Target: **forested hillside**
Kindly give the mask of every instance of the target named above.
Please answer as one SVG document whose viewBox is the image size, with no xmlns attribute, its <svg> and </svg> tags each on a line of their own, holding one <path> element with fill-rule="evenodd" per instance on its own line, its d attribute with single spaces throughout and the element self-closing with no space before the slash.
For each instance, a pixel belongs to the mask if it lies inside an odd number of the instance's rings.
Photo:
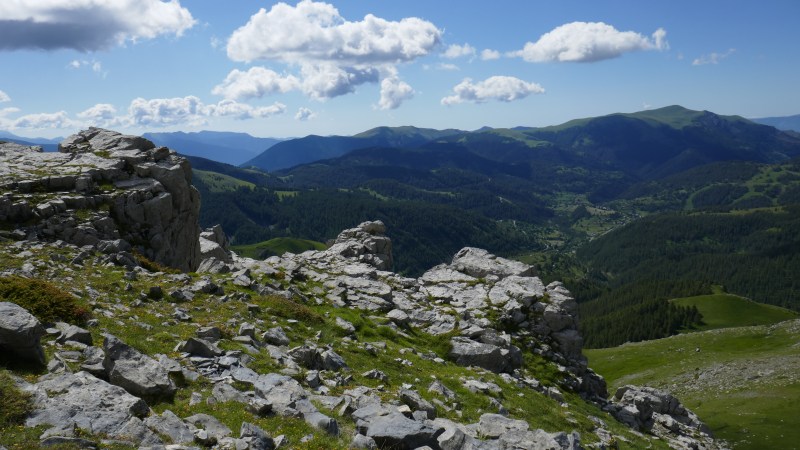
<svg viewBox="0 0 800 450">
<path fill-rule="evenodd" d="M 448 259 L 463 246 L 483 247 L 502 256 L 513 256 L 536 263 L 544 279 L 564 279 L 580 303 L 584 335 L 591 347 L 666 336 L 703 323 L 698 311 L 668 303 L 667 299 L 709 293 L 712 285 L 722 285 L 730 292 L 763 302 L 797 309 L 798 208 L 800 201 L 800 164 L 788 156 L 800 154 L 798 137 L 741 119 L 672 107 L 659 110 L 586 119 L 544 129 L 481 130 L 473 133 L 442 132 L 430 141 L 413 147 L 429 129 L 376 129 L 352 140 L 389 139 L 401 147 L 373 146 L 351 150 L 340 156 L 269 174 L 193 158 L 196 183 L 203 196 L 202 225 L 221 223 L 237 246 L 286 237 L 326 242 L 341 229 L 366 220 L 379 219 L 387 223 L 395 246 L 395 270 L 412 276 Z"/>
</svg>

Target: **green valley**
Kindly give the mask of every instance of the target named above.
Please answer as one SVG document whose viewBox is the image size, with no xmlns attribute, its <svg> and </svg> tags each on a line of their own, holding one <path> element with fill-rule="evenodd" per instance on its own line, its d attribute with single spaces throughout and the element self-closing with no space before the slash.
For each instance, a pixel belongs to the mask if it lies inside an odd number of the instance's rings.
<svg viewBox="0 0 800 450">
<path fill-rule="evenodd" d="M 726 440 L 736 449 L 796 448 L 800 439 L 800 416 L 796 415 L 797 401 L 800 396 L 800 360 L 797 345 L 800 340 L 800 320 L 791 320 L 772 325 L 730 328 L 676 335 L 668 338 L 628 344 L 613 348 L 586 350 L 590 366 L 607 379 L 611 390 L 626 384 L 648 385 L 665 389 L 675 394 L 707 422 L 716 436 Z"/>
</svg>

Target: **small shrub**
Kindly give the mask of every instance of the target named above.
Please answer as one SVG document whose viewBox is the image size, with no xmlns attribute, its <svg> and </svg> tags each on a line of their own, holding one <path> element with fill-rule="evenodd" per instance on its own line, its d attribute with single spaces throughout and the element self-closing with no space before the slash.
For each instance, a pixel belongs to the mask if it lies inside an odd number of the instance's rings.
<svg viewBox="0 0 800 450">
<path fill-rule="evenodd" d="M 262 306 L 269 308 L 271 313 L 277 316 L 289 319 L 294 319 L 306 323 L 324 323 L 324 318 L 314 311 L 306 306 L 289 299 L 275 295 L 261 297 Z"/>
<path fill-rule="evenodd" d="M 3 406 L 0 409 L 0 429 L 14 425 L 21 425 L 31 409 L 30 394 L 23 392 L 16 386 L 12 377 L 5 371 L 0 371 L 0 404 Z"/>
<path fill-rule="evenodd" d="M 82 304 L 71 294 L 44 280 L 34 279 L 14 276 L 10 277 L 0 278 L 0 301 L 8 301 L 23 307 L 43 323 L 49 323 L 61 321 L 79 325 L 83 325 L 91 316 L 88 307 Z"/>
<path fill-rule="evenodd" d="M 135 250 L 134 249 L 133 254 L 138 264 L 143 268 L 151 272 L 161 272 L 166 273 L 175 274 L 182 273 L 177 269 L 173 268 L 164 266 L 156 262 L 151 260 L 142 254 Z"/>
</svg>

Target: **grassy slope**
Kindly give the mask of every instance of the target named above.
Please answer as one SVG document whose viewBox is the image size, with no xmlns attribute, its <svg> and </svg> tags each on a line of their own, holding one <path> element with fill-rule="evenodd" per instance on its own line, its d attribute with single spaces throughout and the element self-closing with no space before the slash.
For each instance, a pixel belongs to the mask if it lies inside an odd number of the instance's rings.
<svg viewBox="0 0 800 450">
<path fill-rule="evenodd" d="M 324 250 L 326 247 L 324 243 L 310 240 L 291 238 L 276 238 L 266 241 L 254 244 L 235 246 L 232 249 L 239 255 L 256 259 L 261 257 L 266 252 L 270 255 L 282 255 L 287 252 L 298 254 L 308 250 Z"/>
<path fill-rule="evenodd" d="M 696 306 L 704 318 L 704 324 L 698 330 L 706 330 L 744 326 L 763 325 L 768 325 L 799 317 L 796 312 L 775 306 L 757 303 L 746 298 L 729 294 L 717 293 L 710 295 L 706 295 L 675 299 L 671 301 L 681 306 Z"/>
<path fill-rule="evenodd" d="M 286 330 L 293 346 L 312 341 L 321 346 L 332 344 L 350 367 L 354 380 L 345 386 L 332 388 L 332 395 L 341 395 L 344 390 L 360 385 L 375 387 L 383 385 L 388 395 L 408 383 L 429 401 L 437 397 L 426 389 L 433 379 L 438 379 L 458 395 L 459 411 L 439 409 L 439 416 L 467 423 L 478 420 L 482 413 L 496 411 L 487 395 L 471 392 L 462 386 L 461 380 L 466 377 L 481 378 L 499 385 L 504 389 L 498 398 L 514 417 L 528 421 L 532 427 L 550 431 L 575 430 L 581 433 L 584 445 L 598 441 L 592 431 L 595 427 L 589 416 L 602 418 L 612 433 L 620 437 L 622 449 L 654 448 L 667 449 L 663 442 L 636 434 L 615 421 L 596 406 L 583 401 L 574 393 L 564 392 L 568 407 L 532 390 L 508 383 L 499 375 L 482 371 L 477 372 L 451 363 L 438 363 L 423 355 L 431 352 L 443 358 L 447 357 L 449 336 L 433 336 L 414 330 L 401 333 L 390 328 L 387 320 L 361 311 L 312 302 L 302 304 L 279 297 L 254 296 L 247 301 L 222 301 L 217 297 L 199 293 L 192 302 L 178 305 L 191 311 L 192 323 L 166 321 L 177 305 L 166 300 L 140 302 L 138 294 L 157 284 L 166 292 L 183 287 L 183 282 L 160 276 L 141 276 L 135 280 L 125 280 L 123 268 L 95 265 L 93 260 L 64 270 L 59 266 L 49 267 L 45 262 L 55 253 L 71 258 L 76 253 L 67 249 L 31 248 L 32 255 L 21 257 L 17 249 L 0 242 L 0 270 L 21 267 L 25 262 L 34 261 L 51 282 L 68 292 L 79 292 L 90 288 L 104 294 L 95 302 L 95 315 L 99 326 L 90 328 L 95 344 L 102 343 L 104 331 L 113 334 L 146 354 L 164 353 L 177 359 L 174 344 L 194 335 L 198 326 L 219 326 L 226 339 L 236 335 L 236 324 L 245 320 L 264 328 L 280 325 Z M 211 413 L 233 430 L 238 430 L 243 421 L 253 422 L 273 435 L 285 434 L 292 449 L 347 448 L 354 431 L 354 421 L 322 408 L 339 421 L 341 437 L 328 436 L 312 428 L 302 420 L 275 416 L 257 417 L 247 412 L 242 405 L 230 403 L 208 405 L 205 401 L 194 405 L 189 402 L 191 393 L 196 392 L 205 398 L 211 396 L 212 384 L 202 378 L 180 389 L 174 400 L 151 405 L 157 414 L 169 409 L 181 417 L 199 413 Z M 32 429 L 0 424 L 0 445 L 12 450 L 36 448 L 43 429 Z M 559 373 L 557 367 L 526 351 L 524 369 L 547 385 L 554 385 Z M 260 373 L 276 372 L 281 369 L 264 350 L 252 354 L 254 360 L 249 366 Z M 253 293 L 231 283 L 229 277 L 212 275 L 214 281 L 224 286 L 226 294 Z M 351 321 L 357 330 L 349 340 L 335 323 L 336 316 Z M 309 297 L 317 296 L 323 286 L 309 282 L 296 286 Z M 362 373 L 377 367 L 389 376 L 386 382 L 365 378 Z M 386 349 L 372 355 L 363 348 L 363 342 L 386 342 Z M 42 373 L 11 369 L 12 373 L 32 381 Z M 246 350 L 240 344 L 228 339 L 220 344 L 226 350 Z M 48 359 L 52 359 L 54 347 L 49 336 L 44 345 Z M 279 274 L 270 281 L 286 285 L 286 280 Z M 259 305 L 260 311 L 248 311 L 247 302 Z M 0 376 L 0 388 L 8 387 L 7 377 Z M 299 439 L 310 434 L 315 437 L 304 444 Z M 410 361 L 411 365 L 400 364 L 401 358 Z M 200 277 L 195 274 L 189 274 L 193 281 Z M 116 314 L 102 314 L 113 309 Z M 132 290 L 123 289 L 128 282 Z M 121 445 L 109 448 L 129 448 Z"/>
<path fill-rule="evenodd" d="M 208 188 L 212 192 L 231 192 L 235 191 L 240 187 L 247 187 L 251 188 L 255 187 L 255 184 L 244 180 L 220 173 L 200 170 L 193 170 L 193 175 L 201 180 Z"/>
<path fill-rule="evenodd" d="M 671 391 L 708 423 L 717 436 L 727 440 L 737 449 L 800 448 L 800 417 L 797 413 L 797 403 L 800 398 L 800 319 L 767 326 L 731 328 L 679 335 L 664 339 L 623 345 L 615 348 L 590 350 L 585 351 L 592 367 L 607 379 L 611 390 L 626 384 L 648 385 Z"/>
</svg>

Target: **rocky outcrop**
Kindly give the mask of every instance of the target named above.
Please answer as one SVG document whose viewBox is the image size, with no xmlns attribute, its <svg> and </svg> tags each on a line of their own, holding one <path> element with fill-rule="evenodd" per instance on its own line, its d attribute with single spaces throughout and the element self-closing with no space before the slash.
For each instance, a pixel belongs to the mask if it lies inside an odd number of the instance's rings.
<svg viewBox="0 0 800 450">
<path fill-rule="evenodd" d="M 106 335 L 103 345 L 105 356 L 103 364 L 108 376 L 109 381 L 113 384 L 121 387 L 132 394 L 142 398 L 151 399 L 169 398 L 173 396 L 177 389 L 166 370 L 156 361 L 148 356 L 143 354 L 124 343 L 112 335 Z"/>
<path fill-rule="evenodd" d="M 34 408 L 25 425 L 32 427 L 43 425 L 49 427 L 42 437 L 56 436 L 75 437 L 78 430 L 93 435 L 105 435 L 112 438 L 144 445 L 162 444 L 160 438 L 143 425 L 142 420 L 148 413 L 149 408 L 143 400 L 128 393 L 123 388 L 112 385 L 85 372 L 79 372 L 74 374 L 68 373 L 42 381 L 36 385 L 28 386 L 27 389 L 33 394 Z"/>
<path fill-rule="evenodd" d="M 104 246 L 110 253 L 127 252 L 131 247 L 155 262 L 187 271 L 198 269 L 201 255 L 198 221 L 200 203 L 198 191 L 191 185 L 191 169 L 188 161 L 165 147 L 157 147 L 146 139 L 97 128 L 90 128 L 68 138 L 60 144 L 58 153 L 44 153 L 37 147 L 26 147 L 15 144 L 0 143 L 0 222 L 28 224 L 21 229 L 26 236 L 33 234 L 42 239 L 58 239 L 78 245 Z M 107 241 L 117 241 L 116 245 L 103 245 Z M 124 260 L 130 263 L 135 260 L 129 255 Z"/>
<path fill-rule="evenodd" d="M 709 428 L 690 410 L 683 406 L 679 400 L 667 392 L 655 388 L 628 385 L 618 388 L 607 409 L 620 421 L 637 430 L 652 433 L 673 443 L 673 447 L 681 449 L 715 449 L 719 447 L 712 437 Z"/>
<path fill-rule="evenodd" d="M 340 233 L 328 251 L 331 253 L 350 258 L 354 258 L 360 261 L 371 265 L 380 270 L 391 270 L 393 266 L 392 247 L 391 240 L 385 236 L 386 226 L 380 221 L 362 223 L 355 228 L 345 230 Z"/>
<path fill-rule="evenodd" d="M 0 349 L 5 352 L 10 352 L 20 358 L 40 364 L 46 364 L 45 355 L 39 340 L 46 333 L 39 321 L 25 309 L 13 303 L 5 302 L 0 302 Z"/>
</svg>

